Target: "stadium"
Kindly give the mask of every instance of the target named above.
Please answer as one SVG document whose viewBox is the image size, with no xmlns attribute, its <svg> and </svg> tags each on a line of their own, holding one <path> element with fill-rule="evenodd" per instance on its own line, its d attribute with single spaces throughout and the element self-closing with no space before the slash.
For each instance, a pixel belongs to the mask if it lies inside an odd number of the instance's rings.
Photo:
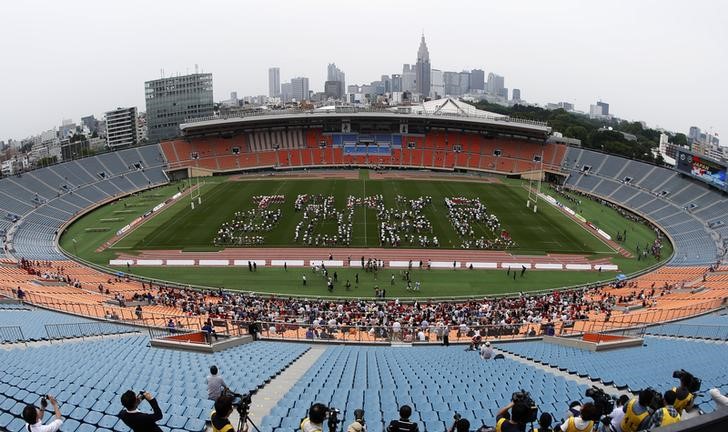
<svg viewBox="0 0 728 432">
<path fill-rule="evenodd" d="M 449 429 L 456 413 L 475 426 L 495 426 L 498 413 L 519 390 L 527 391 L 540 412 L 562 420 L 570 402 L 592 400 L 584 394 L 595 385 L 611 396 L 634 395 L 649 387 L 661 392 L 682 385 L 672 372 L 684 369 L 703 382 L 682 422 L 663 430 L 726 430 L 726 419 L 707 389 L 728 393 L 728 313 L 728 267 L 723 263 L 728 236 L 726 186 L 709 173 L 726 168 L 685 152 L 674 170 L 565 143 L 546 124 L 485 112 L 458 100 L 444 99 L 388 110 L 329 107 L 194 119 L 180 126 L 180 138 L 61 163 L 0 179 L 0 229 L 4 239 L 0 264 L 0 355 L 0 430 L 23 430 L 22 409 L 53 392 L 64 409 L 64 431 L 129 431 L 117 417 L 120 395 L 129 388 L 155 393 L 163 411 L 162 430 L 206 431 L 212 403 L 205 392 L 208 367 L 217 365 L 231 390 L 252 395 L 250 418 L 263 431 L 296 430 L 315 401 L 340 410 L 341 428 L 354 421 L 354 409 L 364 409 L 369 430 L 383 430 L 402 404 L 413 407 L 412 419 L 426 432 Z M 484 360 L 477 349 L 487 341 L 501 358 Z"/>
</svg>

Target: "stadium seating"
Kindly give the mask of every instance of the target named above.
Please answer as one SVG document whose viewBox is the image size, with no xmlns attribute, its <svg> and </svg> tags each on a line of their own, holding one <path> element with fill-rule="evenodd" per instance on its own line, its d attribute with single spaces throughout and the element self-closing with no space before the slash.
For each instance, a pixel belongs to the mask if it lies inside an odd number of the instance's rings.
<svg viewBox="0 0 728 432">
<path fill-rule="evenodd" d="M 213 403 L 207 399 L 206 375 L 211 364 L 217 365 L 230 388 L 242 393 L 256 390 L 308 350 L 305 345 L 273 343 L 252 343 L 212 354 L 162 350 L 149 347 L 149 339 L 146 335 L 90 341 L 81 344 L 66 343 L 0 351 L 0 362 L 3 366 L 0 376 L 0 428 L 18 432 L 24 425 L 19 414 L 27 403 L 38 404 L 41 395 L 51 394 L 57 397 L 65 418 L 63 431 L 110 430 L 124 432 L 130 430 L 115 417 L 121 409 L 120 395 L 128 389 L 149 391 L 156 396 L 165 417 L 158 423 L 168 430 L 202 432 Z"/>
<path fill-rule="evenodd" d="M 672 338 L 668 339 L 646 336 L 644 346 L 607 351 L 596 352 L 542 342 L 523 342 L 508 344 L 496 344 L 498 348 L 525 358 L 531 359 L 569 373 L 600 381 L 605 384 L 637 390 L 650 387 L 663 391 L 676 385 L 677 381 L 672 376 L 673 371 L 684 368 L 703 380 L 703 389 L 715 387 L 725 387 L 728 382 L 728 370 L 724 367 L 725 359 L 728 355 L 728 344 L 717 342 L 692 341 Z M 709 396 L 702 394 L 696 399 L 702 410 L 708 412 L 714 410 L 715 406 Z"/>
<path fill-rule="evenodd" d="M 164 172 L 166 162 L 159 146 L 153 145 L 114 152 L 68 162 L 22 174 L 18 177 L 8 177 L 0 180 L 0 214 L 17 216 L 19 220 L 12 226 L 5 224 L 0 227 L 8 231 L 14 230 L 13 243 L 14 255 L 25 258 L 42 260 L 63 259 L 62 255 L 55 249 L 54 240 L 57 232 L 62 224 L 83 210 L 106 199 L 169 182 Z"/>
<path fill-rule="evenodd" d="M 728 215 L 728 201 L 718 192 L 696 181 L 682 177 L 674 171 L 636 161 L 626 161 L 622 158 L 589 150 L 571 147 L 566 152 L 563 165 L 564 169 L 570 173 L 565 184 L 578 190 L 605 198 L 632 209 L 653 220 L 665 229 L 674 241 L 676 252 L 670 264 L 677 265 L 708 265 L 716 262 L 718 253 L 715 238 L 723 238 L 721 233 L 709 227 Z M 583 172 L 586 167 L 590 167 L 587 174 Z"/>
<path fill-rule="evenodd" d="M 439 432 L 452 425 L 453 414 L 458 413 L 476 425 L 485 424 L 494 425 L 498 409 L 510 402 L 512 393 L 523 388 L 531 392 L 542 410 L 556 414 L 564 412 L 570 400 L 581 400 L 587 387 L 510 359 L 483 361 L 477 353 L 464 351 L 462 347 L 436 347 L 401 349 L 377 347 L 336 347 L 327 349 L 262 422 L 263 430 L 293 430 L 298 420 L 304 416 L 311 403 L 320 402 L 340 409 L 346 426 L 353 420 L 353 411 L 358 408 L 364 408 L 370 430 L 383 430 L 388 422 L 398 418 L 397 410 L 400 405 L 407 404 L 413 407 L 412 420 L 420 423 L 420 430 Z"/>
<path fill-rule="evenodd" d="M 88 336 L 117 334 L 122 333 L 137 332 L 138 328 L 105 322 L 101 322 L 60 313 L 39 309 L 31 309 L 26 306 L 16 305 L 0 304 L 0 328 L 0 343 L 13 343 L 23 341 L 33 341 L 83 337 Z M 12 332 L 5 333 L 1 327 L 20 327 L 23 337 L 18 333 Z"/>
</svg>

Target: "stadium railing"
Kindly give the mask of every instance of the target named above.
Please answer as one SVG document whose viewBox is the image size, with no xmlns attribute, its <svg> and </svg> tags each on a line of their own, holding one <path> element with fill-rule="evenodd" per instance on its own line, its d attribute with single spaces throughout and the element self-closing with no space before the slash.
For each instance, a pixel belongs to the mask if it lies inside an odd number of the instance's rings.
<svg viewBox="0 0 728 432">
<path fill-rule="evenodd" d="M 44 325 L 45 330 L 48 340 L 62 339 L 80 337 L 83 339 L 86 337 L 104 337 L 112 334 L 125 333 L 133 331 L 130 327 L 126 332 L 120 325 L 107 322 L 81 322 L 77 323 L 69 323 L 47 324 Z"/>
<path fill-rule="evenodd" d="M 15 342 L 24 341 L 26 340 L 23 334 L 21 327 L 17 326 L 0 326 L 0 341 L 7 341 L 11 343 Z"/>
</svg>

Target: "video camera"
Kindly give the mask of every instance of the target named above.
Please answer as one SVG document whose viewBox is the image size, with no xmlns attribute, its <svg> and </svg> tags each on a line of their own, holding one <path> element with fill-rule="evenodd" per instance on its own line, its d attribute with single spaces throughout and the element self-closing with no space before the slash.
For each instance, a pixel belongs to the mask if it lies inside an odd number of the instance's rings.
<svg viewBox="0 0 728 432">
<path fill-rule="evenodd" d="M 615 398 L 609 395 L 600 388 L 593 386 L 585 391 L 585 396 L 593 399 L 595 407 L 599 410 L 600 416 L 604 416 L 608 415 L 613 411 L 614 407 L 614 402 Z"/>
<path fill-rule="evenodd" d="M 42 396 L 40 402 L 41 406 L 43 409 L 47 408 L 48 404 L 48 399 L 50 399 L 50 396 L 47 394 Z"/>
<path fill-rule="evenodd" d="M 522 389 L 518 392 L 512 393 L 512 401 L 514 405 L 520 405 L 528 407 L 529 411 L 528 416 L 526 420 L 527 423 L 532 423 L 536 421 L 538 417 L 538 407 L 531 396 L 530 393 Z"/>
<path fill-rule="evenodd" d="M 684 381 L 690 393 L 695 393 L 699 391 L 701 387 L 702 381 L 690 373 L 683 369 L 673 372 L 673 378 L 679 379 L 681 381 L 681 385 Z"/>
<path fill-rule="evenodd" d="M 233 399 L 231 403 L 236 410 L 239 414 L 241 419 L 246 419 L 248 415 L 251 403 L 252 403 L 252 397 L 251 393 L 239 394 L 241 393 L 234 393 L 230 392 Z"/>
<path fill-rule="evenodd" d="M 336 431 L 338 426 L 341 421 L 338 417 L 341 411 L 334 407 L 328 407 L 327 412 L 328 423 L 327 424 L 330 431 Z"/>
</svg>

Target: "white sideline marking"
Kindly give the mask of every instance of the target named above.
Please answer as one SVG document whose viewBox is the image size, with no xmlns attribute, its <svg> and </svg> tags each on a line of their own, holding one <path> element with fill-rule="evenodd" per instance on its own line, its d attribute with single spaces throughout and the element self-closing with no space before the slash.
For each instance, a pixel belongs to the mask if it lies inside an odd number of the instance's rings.
<svg viewBox="0 0 728 432">
<path fill-rule="evenodd" d="M 432 268 L 448 268 L 452 269 L 453 267 L 453 261 L 434 261 L 430 264 Z M 462 266 L 462 262 L 456 261 L 455 264 L 455 268 L 459 268 Z"/>
<path fill-rule="evenodd" d="M 164 261 L 160 259 L 158 260 L 154 259 L 156 260 L 137 260 L 136 264 L 142 266 L 161 266 L 163 265 Z"/>
<path fill-rule="evenodd" d="M 591 270 L 592 268 L 591 264 L 566 264 L 565 266 L 567 270 Z"/>
<path fill-rule="evenodd" d="M 309 264 L 311 265 L 309 266 L 322 266 L 322 262 L 326 267 L 341 267 L 345 266 L 343 260 L 310 260 Z"/>
<path fill-rule="evenodd" d="M 506 269 L 510 267 L 513 270 L 520 269 L 524 267 L 528 269 L 532 268 L 532 267 L 531 263 L 519 263 L 503 262 L 505 263 L 500 263 L 500 265 L 502 269 Z"/>
<path fill-rule="evenodd" d="M 472 264 L 473 269 L 497 269 L 498 267 L 498 263 L 484 262 L 467 262 L 465 266 L 469 268 Z"/>
<path fill-rule="evenodd" d="M 134 265 L 135 261 L 134 260 L 124 259 L 115 259 L 109 261 L 109 265 L 115 266 L 120 265 Z"/>
<path fill-rule="evenodd" d="M 563 268 L 563 264 L 545 263 L 536 263 L 535 266 L 536 269 L 551 269 L 562 270 Z"/>
<path fill-rule="evenodd" d="M 595 264 L 594 267 L 595 270 L 598 270 L 601 266 L 602 271 L 617 271 L 618 269 L 618 265 L 609 264 L 601 265 Z"/>
<path fill-rule="evenodd" d="M 183 260 L 173 259 L 169 259 L 167 260 L 166 261 L 166 265 L 171 266 L 194 266 L 195 264 L 195 260 Z"/>
<path fill-rule="evenodd" d="M 230 262 L 229 260 L 211 260 L 207 259 L 209 260 L 199 260 L 198 263 L 199 266 L 227 266 L 231 263 Z"/>
<path fill-rule="evenodd" d="M 255 259 L 247 260 L 239 260 L 235 259 L 233 263 L 234 266 L 248 266 L 249 261 L 251 264 L 254 263 L 258 266 L 265 266 L 266 264 L 266 260 L 253 260 Z M 227 265 L 229 264 L 224 264 Z"/>
<path fill-rule="evenodd" d="M 305 261 L 303 260 L 272 260 L 271 262 L 271 266 L 278 267 L 282 267 L 285 265 L 284 264 L 289 267 L 301 267 L 305 266 Z"/>
</svg>

